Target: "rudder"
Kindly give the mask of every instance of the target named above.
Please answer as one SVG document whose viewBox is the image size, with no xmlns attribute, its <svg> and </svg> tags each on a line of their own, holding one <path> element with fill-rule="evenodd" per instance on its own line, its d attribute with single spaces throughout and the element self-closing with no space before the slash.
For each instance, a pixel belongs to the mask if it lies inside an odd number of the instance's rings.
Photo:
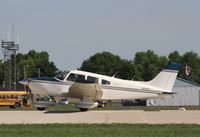
<svg viewBox="0 0 200 137">
<path fill-rule="evenodd" d="M 150 85 L 153 86 L 167 90 L 170 90 L 171 91 L 173 87 L 175 81 L 181 66 L 181 64 L 180 63 L 172 62 L 168 64 L 155 78 L 150 81 L 146 82 Z"/>
</svg>

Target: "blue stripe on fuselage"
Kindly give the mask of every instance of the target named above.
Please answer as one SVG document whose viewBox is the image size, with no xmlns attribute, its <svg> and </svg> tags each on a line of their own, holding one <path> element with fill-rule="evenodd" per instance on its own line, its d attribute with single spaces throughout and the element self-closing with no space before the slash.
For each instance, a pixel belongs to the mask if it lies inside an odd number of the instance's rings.
<svg viewBox="0 0 200 137">
<path fill-rule="evenodd" d="M 36 80 L 47 81 L 60 82 L 58 80 L 53 77 L 35 77 L 31 78 L 31 80 Z"/>
<path fill-rule="evenodd" d="M 168 64 L 164 69 L 171 70 L 175 70 L 179 71 L 182 65 L 180 63 L 174 62 L 172 62 Z"/>
</svg>

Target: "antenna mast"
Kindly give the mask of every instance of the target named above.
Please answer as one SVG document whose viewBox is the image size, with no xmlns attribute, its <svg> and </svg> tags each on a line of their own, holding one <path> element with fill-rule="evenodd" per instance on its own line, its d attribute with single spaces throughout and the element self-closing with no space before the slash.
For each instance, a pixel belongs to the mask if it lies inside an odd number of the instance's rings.
<svg viewBox="0 0 200 137">
<path fill-rule="evenodd" d="M 19 50 L 19 45 L 17 44 L 15 44 L 14 39 L 14 22 L 12 25 L 12 29 L 13 33 L 12 35 L 12 39 L 10 42 L 9 38 L 7 41 L 2 40 L 1 42 L 1 46 L 4 57 L 4 77 L 3 88 L 6 90 L 16 90 L 16 51 Z"/>
</svg>

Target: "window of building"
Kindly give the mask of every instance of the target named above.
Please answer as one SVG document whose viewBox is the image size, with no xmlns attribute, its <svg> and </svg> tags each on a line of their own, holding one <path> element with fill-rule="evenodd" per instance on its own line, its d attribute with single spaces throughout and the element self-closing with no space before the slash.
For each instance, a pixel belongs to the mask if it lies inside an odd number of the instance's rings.
<svg viewBox="0 0 200 137">
<path fill-rule="evenodd" d="M 102 85 L 110 85 L 110 82 L 106 80 L 102 79 Z"/>
</svg>

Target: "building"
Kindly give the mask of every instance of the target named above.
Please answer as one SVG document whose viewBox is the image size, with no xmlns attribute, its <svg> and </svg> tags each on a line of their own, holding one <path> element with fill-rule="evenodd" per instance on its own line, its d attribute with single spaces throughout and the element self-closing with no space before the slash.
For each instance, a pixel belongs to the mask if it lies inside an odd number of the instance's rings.
<svg viewBox="0 0 200 137">
<path fill-rule="evenodd" d="M 173 92 L 178 93 L 171 96 L 173 97 L 169 97 L 164 99 L 148 99 L 146 103 L 147 106 L 195 106 L 200 105 L 200 85 L 196 83 L 194 83 L 190 81 L 179 78 L 177 78 L 175 82 L 174 86 L 172 90 Z"/>
</svg>

